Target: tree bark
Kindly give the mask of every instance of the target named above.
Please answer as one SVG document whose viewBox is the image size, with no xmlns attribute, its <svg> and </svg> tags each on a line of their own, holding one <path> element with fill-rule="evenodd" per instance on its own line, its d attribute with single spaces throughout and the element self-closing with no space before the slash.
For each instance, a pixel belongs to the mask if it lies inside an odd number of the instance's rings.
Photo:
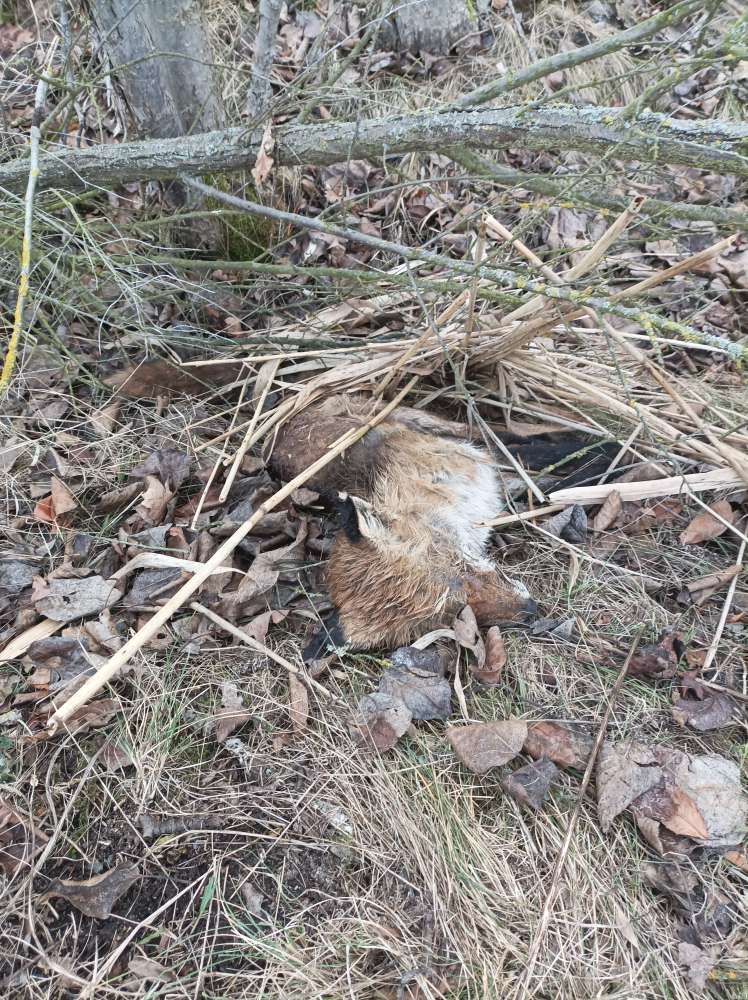
<svg viewBox="0 0 748 1000">
<path fill-rule="evenodd" d="M 124 97 L 138 136 L 154 140 L 219 130 L 225 123 L 219 82 L 213 66 L 204 17 L 204 4 L 198 0 L 94 0 L 89 0 L 91 13 L 117 83 Z M 177 238 L 183 243 L 216 243 L 217 233 L 204 226 L 181 228 Z M 177 179 L 166 188 L 167 199 L 173 207 L 196 207 L 195 199 Z"/>
<path fill-rule="evenodd" d="M 457 146 L 475 149 L 523 148 L 537 150 L 574 150 L 655 164 L 683 164 L 715 172 L 748 176 L 748 125 L 715 120 L 685 122 L 648 111 L 633 121 L 621 120 L 617 108 L 579 108 L 557 104 L 526 113 L 515 107 L 475 111 L 408 115 L 371 120 L 306 126 L 286 126 L 275 129 L 274 161 L 280 165 L 327 165 L 353 158 L 368 158 L 380 162 L 383 156 L 436 149 L 444 153 Z M 78 192 L 92 185 L 110 187 L 131 181 L 198 175 L 206 171 L 227 172 L 254 166 L 262 139 L 262 131 L 233 128 L 196 135 L 93 147 L 85 150 L 66 150 L 40 156 L 38 190 L 57 188 Z M 0 188 L 15 195 L 24 192 L 28 171 L 26 158 L 0 165 Z"/>
<path fill-rule="evenodd" d="M 477 23 L 471 19 L 466 0 L 401 0 L 389 18 L 383 23 L 377 38 L 377 47 L 399 51 L 424 52 L 446 55 L 456 43 L 477 28 Z"/>
</svg>

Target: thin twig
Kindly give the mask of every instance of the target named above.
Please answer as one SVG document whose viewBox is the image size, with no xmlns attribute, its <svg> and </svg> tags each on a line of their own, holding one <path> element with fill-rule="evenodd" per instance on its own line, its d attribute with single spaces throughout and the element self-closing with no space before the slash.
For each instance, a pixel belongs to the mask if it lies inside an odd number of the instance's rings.
<svg viewBox="0 0 748 1000">
<path fill-rule="evenodd" d="M 337 457 L 352 442 L 347 437 L 345 446 L 338 445 L 329 450 L 321 457 L 261 504 L 248 520 L 238 527 L 218 548 L 211 557 L 193 577 L 184 583 L 165 605 L 161 608 L 107 661 L 75 692 L 57 710 L 48 721 L 48 727 L 53 734 L 77 710 L 91 699 L 163 626 L 185 604 L 217 567 L 221 566 L 241 542 L 269 512 L 273 510 L 295 490 Z M 417 382 L 417 375 L 378 413 L 371 417 L 358 431 L 354 440 L 361 438 L 390 414 L 400 403 Z"/>
<path fill-rule="evenodd" d="M 609 695 L 607 702 L 579 789 L 575 806 L 570 818 L 565 836 L 555 862 L 551 878 L 551 884 L 545 900 L 538 925 L 529 950 L 527 962 L 520 986 L 519 1000 L 531 996 L 530 987 L 539 955 L 550 921 L 553 906 L 561 888 L 561 877 L 572 839 L 601 746 L 604 740 L 608 723 L 613 706 L 626 678 L 628 667 L 638 646 L 642 630 L 640 626 L 634 637 L 627 655 Z"/>
<path fill-rule="evenodd" d="M 25 307 L 29 289 L 34 198 L 39 172 L 39 148 L 41 137 L 41 121 L 48 88 L 48 78 L 51 72 L 51 67 L 58 40 L 54 38 L 50 47 L 46 67 L 37 84 L 30 133 L 30 148 L 28 178 L 25 199 L 24 227 L 20 260 L 20 272 L 13 326 L 8 344 L 0 377 L 0 393 L 8 387 L 13 374 L 23 326 Z"/>
</svg>

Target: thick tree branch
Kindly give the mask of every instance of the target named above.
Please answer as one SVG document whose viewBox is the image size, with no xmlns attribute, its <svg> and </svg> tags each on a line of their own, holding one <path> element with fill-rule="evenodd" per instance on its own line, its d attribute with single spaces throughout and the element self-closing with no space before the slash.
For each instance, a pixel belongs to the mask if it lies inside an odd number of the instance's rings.
<svg viewBox="0 0 748 1000">
<path fill-rule="evenodd" d="M 684 121 L 649 112 L 632 121 L 621 121 L 616 108 L 559 106 L 542 107 L 527 114 L 518 108 L 395 116 L 371 120 L 308 126 L 286 126 L 275 130 L 275 162 L 281 165 L 325 165 L 353 158 L 380 160 L 383 156 L 461 146 L 476 149 L 513 147 L 538 150 L 575 150 L 658 164 L 683 164 L 716 172 L 748 176 L 748 125 L 717 120 Z M 253 166 L 262 140 L 262 132 L 235 128 L 172 139 L 159 139 L 48 153 L 40 159 L 39 189 L 62 188 L 78 191 L 93 186 L 108 187 L 134 181 L 213 172 L 227 172 Z M 23 190 L 28 172 L 27 160 L 22 159 L 0 166 L 0 188 L 16 195 Z"/>
</svg>

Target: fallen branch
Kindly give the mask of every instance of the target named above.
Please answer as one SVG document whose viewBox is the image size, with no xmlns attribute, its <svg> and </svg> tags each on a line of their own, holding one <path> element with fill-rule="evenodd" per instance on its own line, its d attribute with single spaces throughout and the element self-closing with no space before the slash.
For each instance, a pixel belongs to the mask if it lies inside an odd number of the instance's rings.
<svg viewBox="0 0 748 1000">
<path fill-rule="evenodd" d="M 686 325 L 640 309 L 622 306 L 607 298 L 538 280 L 528 279 L 513 272 L 459 260 L 423 248 L 406 246 L 346 227 L 342 227 L 323 220 L 281 210 L 245 200 L 190 178 L 185 180 L 187 186 L 228 205 L 271 220 L 313 231 L 318 231 L 367 246 L 382 252 L 394 254 L 407 261 L 424 262 L 468 277 L 485 279 L 502 287 L 528 292 L 583 308 L 589 307 L 604 314 L 612 314 L 679 335 L 688 340 L 701 341 L 702 334 Z M 491 361 L 499 360 L 525 345 L 536 335 L 531 322 L 518 331 L 511 328 L 501 336 L 495 337 L 490 354 Z M 576 269 L 570 271 L 566 277 L 578 277 L 590 264 L 594 265 L 629 217 L 629 208 L 609 229 Z M 729 355 L 736 360 L 748 360 L 748 349 L 741 344 L 729 342 Z M 525 308 L 521 307 L 504 319 L 514 320 Z M 483 350 L 476 340 L 474 345 L 476 354 Z M 542 327 L 547 322 L 539 321 Z"/>
<path fill-rule="evenodd" d="M 262 503 L 254 513 L 222 543 L 212 556 L 136 633 L 75 692 L 63 703 L 49 719 L 47 725 L 51 733 L 55 733 L 74 713 L 91 699 L 163 626 L 176 612 L 182 608 L 216 568 L 220 567 L 237 546 L 269 512 L 273 510 L 296 489 L 336 458 L 348 447 L 387 417 L 402 402 L 417 380 L 416 376 L 381 410 L 351 436 L 346 433 L 342 444 L 337 442 L 323 456 Z"/>
<path fill-rule="evenodd" d="M 384 156 L 431 150 L 447 151 L 456 146 L 480 149 L 524 148 L 534 150 L 573 150 L 656 164 L 682 164 L 719 173 L 748 176 L 748 125 L 717 120 L 695 121 L 677 120 L 648 111 L 633 121 L 621 121 L 617 108 L 558 105 L 526 111 L 519 107 L 443 113 L 433 112 L 349 122 L 280 127 L 274 131 L 274 160 L 279 165 L 327 165 L 358 157 L 379 162 Z M 48 153 L 40 159 L 39 189 L 84 190 L 92 186 L 111 187 L 129 182 L 250 169 L 256 161 L 264 135 L 261 129 L 232 128 L 195 135 L 97 146 L 83 150 L 67 149 Z M 0 166 L 0 188 L 16 195 L 23 190 L 29 164 L 22 158 Z"/>
</svg>

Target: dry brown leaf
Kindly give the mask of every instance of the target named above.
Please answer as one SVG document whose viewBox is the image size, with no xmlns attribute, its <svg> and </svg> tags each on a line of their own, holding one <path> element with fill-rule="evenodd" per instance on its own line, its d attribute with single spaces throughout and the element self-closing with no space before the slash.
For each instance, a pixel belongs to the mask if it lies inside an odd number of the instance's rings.
<svg viewBox="0 0 748 1000">
<path fill-rule="evenodd" d="M 13 876 L 21 867 L 28 867 L 47 841 L 48 837 L 36 827 L 32 820 L 23 816 L 17 812 L 4 800 L 0 799 L 0 870 L 7 876 Z"/>
<path fill-rule="evenodd" d="M 598 817 L 603 831 L 608 831 L 614 819 L 637 799 L 660 782 L 662 775 L 652 748 L 634 743 L 623 743 L 616 745 L 604 744 L 600 752 L 597 763 L 597 795 Z"/>
<path fill-rule="evenodd" d="M 459 645 L 473 652 L 476 658 L 478 671 L 482 670 L 485 663 L 485 647 L 478 628 L 476 617 L 471 607 L 467 604 L 456 618 L 453 627 L 455 638 Z"/>
<path fill-rule="evenodd" d="M 560 767 L 584 768 L 591 752 L 594 740 L 587 730 L 577 723 L 545 721 L 528 723 L 528 730 L 523 749 L 534 759 L 547 758 Z"/>
<path fill-rule="evenodd" d="M 35 581 L 32 598 L 36 611 L 51 619 L 63 623 L 97 614 L 120 599 L 123 593 L 99 575 L 80 578 L 68 578 L 43 580 L 39 578 Z"/>
<path fill-rule="evenodd" d="M 176 978 L 174 972 L 168 969 L 160 963 L 154 960 L 141 958 L 132 958 L 128 964 L 128 970 L 132 975 L 144 980 L 151 980 L 157 982 L 173 982 Z"/>
<path fill-rule="evenodd" d="M 146 489 L 136 510 L 146 524 L 156 525 L 162 523 L 167 509 L 168 504 L 174 495 L 156 476 L 147 476 L 145 482 Z"/>
<path fill-rule="evenodd" d="M 686 583 L 676 598 L 680 604 L 702 606 L 712 597 L 721 590 L 728 586 L 732 579 L 741 572 L 742 567 L 736 564 L 722 571 L 704 576 Z"/>
<path fill-rule="evenodd" d="M 499 626 L 491 626 L 486 633 L 485 644 L 485 661 L 482 667 L 471 665 L 471 673 L 475 678 L 488 687 L 493 687 L 501 683 L 501 677 L 503 669 L 507 661 L 507 655 Z"/>
<path fill-rule="evenodd" d="M 410 726 L 412 718 L 410 710 L 401 699 L 378 691 L 360 699 L 357 713 L 351 723 L 351 733 L 354 739 L 359 745 L 380 751 L 391 749 Z"/>
<path fill-rule="evenodd" d="M 63 725 L 67 732 L 79 734 L 90 729 L 96 729 L 108 724 L 121 707 L 118 701 L 108 698 L 102 698 L 88 703 L 75 711 Z M 67 688 L 63 693 L 69 697 L 73 692 Z M 46 730 L 39 735 L 45 739 L 48 734 Z M 50 704 L 53 710 L 57 707 L 54 701 Z M 64 703 L 65 698 L 59 700 Z"/>
<path fill-rule="evenodd" d="M 59 479 L 55 476 L 51 476 L 51 494 L 54 508 L 55 516 L 58 517 L 76 509 L 78 505 L 73 495 L 67 486 Z"/>
<path fill-rule="evenodd" d="M 622 511 L 622 500 L 619 491 L 613 491 L 608 496 L 600 509 L 590 523 L 591 531 L 598 532 L 606 531 L 614 525 Z"/>
<path fill-rule="evenodd" d="M 306 687 L 300 679 L 293 674 L 289 674 L 289 713 L 292 727 L 295 733 L 300 734 L 306 729 L 309 715 L 309 699 Z"/>
<path fill-rule="evenodd" d="M 633 743 L 604 745 L 598 761 L 597 789 L 599 817 L 604 830 L 608 829 L 613 818 L 629 807 L 646 838 L 662 853 L 673 849 L 685 854 L 696 846 L 727 847 L 740 843 L 745 835 L 748 818 L 748 798 L 741 789 L 739 768 L 733 762 L 715 754 L 691 755 L 676 750 Z"/>
<path fill-rule="evenodd" d="M 120 401 L 116 401 L 106 406 L 96 410 L 91 413 L 89 418 L 95 434 L 99 437 L 106 437 L 110 435 L 114 429 L 121 406 Z"/>
<path fill-rule="evenodd" d="M 672 707 L 673 718 L 680 726 L 685 726 L 698 732 L 707 732 L 738 724 L 743 714 L 737 702 L 724 692 L 710 691 L 706 688 L 702 697 L 692 698 L 679 698 Z"/>
<path fill-rule="evenodd" d="M 555 764 L 546 757 L 515 770 L 501 782 L 502 789 L 520 804 L 534 810 L 540 810 L 546 798 L 552 782 L 558 772 Z"/>
<path fill-rule="evenodd" d="M 573 504 L 549 518 L 541 524 L 543 529 L 550 534 L 570 543 L 579 545 L 584 544 L 587 538 L 587 516 L 584 507 L 578 504 Z"/>
<path fill-rule="evenodd" d="M 105 919 L 111 916 L 114 905 L 129 889 L 140 876 L 135 865 L 123 863 L 109 871 L 83 881 L 67 880 L 56 880 L 47 891 L 47 896 L 63 898 L 87 916 L 97 919 Z"/>
<path fill-rule="evenodd" d="M 130 476 L 147 480 L 152 476 L 160 480 L 169 491 L 175 494 L 190 475 L 192 462 L 189 454 L 174 448 L 163 448 L 155 451 L 148 456 L 145 461 L 131 470 Z"/>
<path fill-rule="evenodd" d="M 527 725 L 523 720 L 511 720 L 477 723 L 448 729 L 446 735 L 455 752 L 464 765 L 477 774 L 482 774 L 494 767 L 503 765 L 514 758 L 520 752 L 527 735 Z"/>
<path fill-rule="evenodd" d="M 648 644 L 640 647 L 630 661 L 626 676 L 637 677 L 643 676 L 659 678 L 667 678 L 675 675 L 679 660 L 679 656 L 675 648 L 681 640 L 677 632 L 667 631 L 661 636 L 656 644 Z"/>
<path fill-rule="evenodd" d="M 274 163 L 273 153 L 274 149 L 274 142 L 272 134 L 272 126 L 269 120 L 265 127 L 257 157 L 255 164 L 251 172 L 255 186 L 258 189 L 262 187 L 270 174 Z"/>
<path fill-rule="evenodd" d="M 398 662 L 406 658 L 401 655 L 408 647 L 395 652 L 392 657 L 392 665 L 382 674 L 379 684 L 379 691 L 403 701 L 411 713 L 413 720 L 447 719 L 451 711 L 451 686 L 441 671 L 441 660 L 437 652 L 414 650 L 414 654 L 420 654 L 411 665 L 398 666 Z"/>
<path fill-rule="evenodd" d="M 707 839 L 709 834 L 704 820 L 691 796 L 680 788 L 676 787 L 669 793 L 673 810 L 661 818 L 661 822 L 675 834 L 686 836 L 696 839 L 703 840 Z"/>
<path fill-rule="evenodd" d="M 223 711 L 215 718 L 214 725 L 216 742 L 222 743 L 238 728 L 243 725 L 251 718 L 251 714 L 243 705 L 242 698 L 235 683 L 230 681 L 224 681 L 221 686 L 221 700 Z"/>
<path fill-rule="evenodd" d="M 728 527 L 709 512 L 713 511 L 730 524 L 734 524 L 735 514 L 729 502 L 725 500 L 721 500 L 709 505 L 709 511 L 703 511 L 694 517 L 685 530 L 680 534 L 680 543 L 686 545 L 699 544 L 722 535 Z"/>
</svg>

